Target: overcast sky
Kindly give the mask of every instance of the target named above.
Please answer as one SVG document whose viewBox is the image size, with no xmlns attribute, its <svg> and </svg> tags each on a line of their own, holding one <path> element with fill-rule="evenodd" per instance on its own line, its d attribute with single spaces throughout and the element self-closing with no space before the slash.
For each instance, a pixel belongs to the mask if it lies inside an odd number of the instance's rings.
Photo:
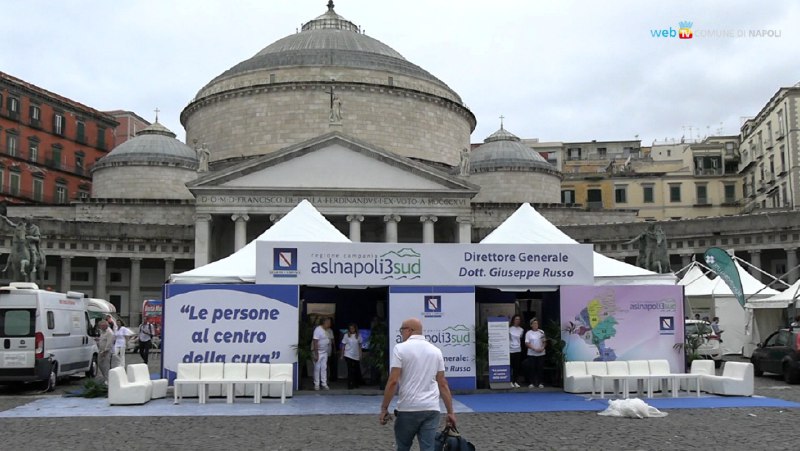
<svg viewBox="0 0 800 451">
<path fill-rule="evenodd" d="M 471 142 L 479 142 L 499 128 L 499 115 L 505 115 L 505 128 L 521 138 L 538 138 L 542 141 L 573 141 L 641 139 L 646 146 L 656 139 L 738 133 L 742 118 L 756 115 L 778 88 L 800 82 L 800 2 L 793 0 L 768 1 L 571 1 L 495 0 L 488 2 L 429 0 L 337 0 L 336 12 L 451 86 L 479 120 Z M 152 122 L 155 108 L 160 108 L 159 120 L 182 139 L 186 138 L 178 116 L 200 88 L 221 73 L 326 11 L 326 0 L 162 0 L 96 1 L 5 0 L 0 43 L 0 70 L 31 83 L 100 110 L 128 109 Z M 692 21 L 693 39 L 651 37 L 655 29 L 679 29 L 679 21 Z M 771 30 L 775 36 L 751 36 L 752 30 Z"/>
</svg>

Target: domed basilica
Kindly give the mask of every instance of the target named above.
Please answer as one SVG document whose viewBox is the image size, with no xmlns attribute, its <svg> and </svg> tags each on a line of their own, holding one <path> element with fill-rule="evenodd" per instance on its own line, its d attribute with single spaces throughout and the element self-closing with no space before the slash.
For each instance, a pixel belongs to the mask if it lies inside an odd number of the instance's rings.
<svg viewBox="0 0 800 451">
<path fill-rule="evenodd" d="M 470 151 L 470 135 L 476 125 L 476 117 L 448 85 L 383 43 L 364 34 L 359 26 L 336 13 L 330 1 L 324 14 L 304 24 L 301 30 L 269 45 L 249 59 L 233 66 L 201 88 L 180 114 L 188 141 L 186 145 L 157 121 L 95 163 L 91 198 L 66 207 L 27 208 L 26 213 L 40 222 L 48 256 L 48 284 L 57 290 L 75 289 L 117 303 L 122 314 L 136 320 L 142 298 L 160 298 L 162 284 L 170 275 L 228 256 L 265 231 L 303 199 L 308 199 L 326 218 L 353 241 L 392 242 L 476 242 L 524 202 L 544 204 L 559 203 L 561 173 L 502 126 L 475 149 Z"/>
</svg>

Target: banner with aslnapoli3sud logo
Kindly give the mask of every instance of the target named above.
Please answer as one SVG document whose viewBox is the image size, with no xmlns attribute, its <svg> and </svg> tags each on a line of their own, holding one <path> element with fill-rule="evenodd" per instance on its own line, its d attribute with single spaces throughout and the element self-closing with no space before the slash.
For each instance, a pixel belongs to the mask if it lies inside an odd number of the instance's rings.
<svg viewBox="0 0 800 451">
<path fill-rule="evenodd" d="M 479 285 L 502 286 L 530 286 L 593 285 L 593 249 L 591 245 L 577 244 L 454 244 L 279 242 L 258 241 L 257 246 L 256 271 L 256 284 L 331 285 L 357 285 L 474 286 Z"/>
<path fill-rule="evenodd" d="M 423 324 L 423 333 L 427 340 L 442 351 L 445 367 L 445 375 L 451 389 L 476 389 L 475 342 L 475 287 L 421 287 L 389 287 L 389 333 L 390 355 L 396 344 L 403 341 L 399 330 L 403 321 L 409 318 L 419 318 Z"/>
</svg>

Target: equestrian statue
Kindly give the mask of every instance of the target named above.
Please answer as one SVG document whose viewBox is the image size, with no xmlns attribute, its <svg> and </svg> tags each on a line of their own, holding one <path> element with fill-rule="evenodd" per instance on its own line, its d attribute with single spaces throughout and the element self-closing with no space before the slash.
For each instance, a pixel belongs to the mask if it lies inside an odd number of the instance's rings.
<svg viewBox="0 0 800 451">
<path fill-rule="evenodd" d="M 11 251 L 2 272 L 7 273 L 10 268 L 12 281 L 42 283 L 44 279 L 46 266 L 46 256 L 40 245 L 41 240 L 39 227 L 27 219 L 21 219 L 17 224 L 4 215 L 0 216 L 13 230 L 11 246 Z"/>
</svg>

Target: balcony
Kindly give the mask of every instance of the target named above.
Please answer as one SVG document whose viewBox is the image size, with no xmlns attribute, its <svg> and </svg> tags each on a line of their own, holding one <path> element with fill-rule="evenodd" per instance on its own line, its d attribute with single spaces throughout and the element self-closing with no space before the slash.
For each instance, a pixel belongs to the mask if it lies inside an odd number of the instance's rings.
<svg viewBox="0 0 800 451">
<path fill-rule="evenodd" d="M 8 150 L 4 144 L 0 144 L 0 155 L 9 157 L 13 160 L 25 165 L 57 170 L 71 175 L 75 175 L 84 178 L 89 178 L 91 166 L 90 167 L 67 165 L 58 160 L 51 158 L 45 158 L 43 164 L 26 159 L 27 155 L 24 155 L 19 149 L 13 154 L 8 152 Z"/>
<path fill-rule="evenodd" d="M 87 194 L 75 193 L 68 197 L 61 202 L 57 201 L 55 193 L 36 193 L 32 190 L 21 189 L 18 187 L 4 186 L 6 185 L 0 187 L 0 194 L 13 198 L 19 201 L 20 204 L 34 204 L 57 205 L 66 205 L 73 201 L 79 200 Z M 16 203 L 12 201 L 11 204 Z"/>
</svg>

